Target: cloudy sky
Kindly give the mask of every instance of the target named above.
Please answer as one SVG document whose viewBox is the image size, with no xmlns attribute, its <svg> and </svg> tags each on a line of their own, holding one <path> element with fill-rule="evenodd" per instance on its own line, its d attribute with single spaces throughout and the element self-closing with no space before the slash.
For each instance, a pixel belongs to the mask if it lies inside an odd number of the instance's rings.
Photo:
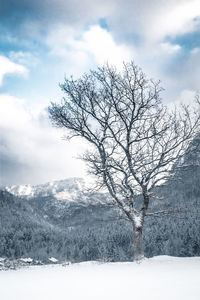
<svg viewBox="0 0 200 300">
<path fill-rule="evenodd" d="M 123 61 L 133 60 L 136 64 L 140 65 L 148 76 L 162 81 L 162 85 L 165 89 L 162 96 L 166 103 L 180 101 L 191 102 L 195 93 L 200 89 L 200 0 L 192 0 L 91 0 L 0 0 L 0 170 L 0 185 L 23 184 L 36 184 L 58 179 L 77 176 L 85 176 L 86 172 L 84 164 L 75 157 L 84 149 L 84 145 L 77 141 L 67 142 L 62 139 L 63 132 L 51 127 L 47 117 L 46 108 L 52 100 L 57 102 L 62 96 L 58 84 L 63 82 L 64 76 L 74 75 L 75 77 L 107 61 L 118 66 Z"/>
</svg>

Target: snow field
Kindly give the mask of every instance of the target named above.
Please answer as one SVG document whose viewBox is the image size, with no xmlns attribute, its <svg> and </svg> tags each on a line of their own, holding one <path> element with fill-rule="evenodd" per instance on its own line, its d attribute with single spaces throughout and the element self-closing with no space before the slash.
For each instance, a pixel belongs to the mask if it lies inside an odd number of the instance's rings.
<svg viewBox="0 0 200 300">
<path fill-rule="evenodd" d="M 128 262 L 122 263 L 111 263 L 85 262 L 64 267 L 60 265 L 36 266 L 26 268 L 15 271 L 0 271 L 0 300 L 101 300 L 121 300 L 125 299 L 136 300 L 200 300 L 200 257 L 186 258 L 178 258 L 166 256 L 159 256 L 151 259 L 146 259 L 140 264 Z"/>
</svg>

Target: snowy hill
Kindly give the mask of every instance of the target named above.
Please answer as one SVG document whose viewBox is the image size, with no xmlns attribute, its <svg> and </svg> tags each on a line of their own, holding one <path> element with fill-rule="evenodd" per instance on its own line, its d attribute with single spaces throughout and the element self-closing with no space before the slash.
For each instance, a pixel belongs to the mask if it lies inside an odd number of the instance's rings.
<svg viewBox="0 0 200 300">
<path fill-rule="evenodd" d="M 165 256 L 159 256 L 151 259 L 146 259 L 140 264 L 131 262 L 121 263 L 109 263 L 87 262 L 65 266 L 57 265 L 31 267 L 14 271 L 0 272 L 1 294 L 1 299 L 6 300 L 16 299 L 25 300 L 41 300 L 53 300 L 57 299 L 62 300 L 66 299 L 73 300 L 120 300 L 124 299 L 149 300 L 199 300 L 200 290 L 200 257 L 186 258 L 180 258 Z"/>
</svg>

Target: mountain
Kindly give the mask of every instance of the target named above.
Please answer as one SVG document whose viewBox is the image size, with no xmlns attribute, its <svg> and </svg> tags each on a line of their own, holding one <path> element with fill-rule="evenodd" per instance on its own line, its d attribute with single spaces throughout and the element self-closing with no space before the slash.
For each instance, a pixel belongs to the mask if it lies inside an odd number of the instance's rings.
<svg viewBox="0 0 200 300">
<path fill-rule="evenodd" d="M 22 185 L 6 186 L 5 189 L 6 190 L 12 194 L 17 196 L 29 198 L 40 197 L 53 197 L 58 200 L 63 200 L 69 202 L 80 202 L 87 203 L 91 200 L 90 197 L 90 193 L 87 192 L 86 186 L 84 180 L 81 178 L 70 178 L 64 180 L 49 182 L 45 184 L 35 185 L 36 186 L 26 185 Z"/>
<path fill-rule="evenodd" d="M 84 180 L 80 178 L 71 178 L 66 180 L 55 181 L 44 184 L 34 186 L 28 185 L 24 185 L 5 187 L 4 190 L 17 197 L 26 201 L 37 213 L 39 215 L 54 225 L 60 226 L 61 228 L 74 226 L 95 224 L 104 220 L 113 215 L 113 210 L 110 210 L 105 203 L 107 202 L 108 195 L 104 193 L 91 192 L 86 187 Z"/>
<path fill-rule="evenodd" d="M 108 194 L 88 191 L 83 180 L 79 178 L 72 178 L 34 186 L 27 185 L 6 187 L 0 193 L 0 257 L 15 258 L 32 258 L 46 262 L 53 257 L 60 261 L 70 261 L 75 262 L 87 260 L 124 261 L 132 259 L 132 243 L 133 237 L 131 225 L 124 220 L 120 219 L 117 211 L 113 206 L 105 204 L 108 199 Z M 143 240 L 145 253 L 147 257 L 158 255 L 187 256 L 200 256 L 200 250 L 200 152 L 199 148 L 200 138 L 191 143 L 192 151 L 188 151 L 171 179 L 155 191 L 163 197 L 150 207 L 157 210 L 168 209 L 178 211 L 175 214 L 161 218 L 147 218 L 144 227 L 144 236 Z"/>
<path fill-rule="evenodd" d="M 94 257 L 101 259 L 104 257 L 104 239 L 111 235 L 116 217 L 116 211 L 104 204 L 106 194 L 88 192 L 80 179 L 69 179 L 32 187 L 22 186 L 6 187 L 4 191 L 0 191 L 0 257 L 5 257 L 14 259 L 23 257 L 48 262 L 49 258 L 53 257 L 61 261 L 67 260 L 74 261 L 88 260 Z M 60 198 L 60 193 L 65 194 L 65 197 Z M 11 190 L 15 195 L 10 193 Z"/>
</svg>

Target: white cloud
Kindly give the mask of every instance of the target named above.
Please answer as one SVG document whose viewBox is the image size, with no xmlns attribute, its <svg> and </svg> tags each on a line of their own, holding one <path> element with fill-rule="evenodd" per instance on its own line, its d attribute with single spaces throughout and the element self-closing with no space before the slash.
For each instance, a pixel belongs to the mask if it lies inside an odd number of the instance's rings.
<svg viewBox="0 0 200 300">
<path fill-rule="evenodd" d="M 191 0 L 189 1 L 177 1 L 169 2 L 168 7 L 162 6 L 160 13 L 153 14 L 154 19 L 151 20 L 150 24 L 146 23 L 145 30 L 145 34 L 146 38 L 150 37 L 153 40 L 161 40 L 169 36 L 173 37 L 195 31 L 200 23 L 200 4 L 199 0 Z"/>
<path fill-rule="evenodd" d="M 23 65 L 31 66 L 35 66 L 39 63 L 39 59 L 32 53 L 31 52 L 17 51 L 10 51 L 9 56 L 10 60 L 18 64 Z"/>
<path fill-rule="evenodd" d="M 195 31 L 200 24 L 200 4 L 199 0 L 172 0 L 164 1 L 156 0 L 148 1 L 150 0 L 137 1 L 129 0 L 125 1 L 120 0 L 116 1 L 112 1 L 112 12 L 108 15 L 108 19 L 110 26 L 115 33 L 116 36 L 121 36 L 122 39 L 127 34 L 135 34 L 142 38 L 144 43 L 154 43 L 163 41 L 167 37 L 173 37 Z"/>
<path fill-rule="evenodd" d="M 23 75 L 26 75 L 28 71 L 25 67 L 19 64 L 15 63 L 6 57 L 4 56 L 0 56 L 0 86 L 2 85 L 4 76 L 7 74 L 15 73 Z"/>
<path fill-rule="evenodd" d="M 200 53 L 200 48 L 198 47 L 196 47 L 191 50 L 191 54 L 195 55 L 196 54 Z"/>
<path fill-rule="evenodd" d="M 175 98 L 177 99 L 172 99 L 174 100 L 170 102 L 167 104 L 171 107 L 175 107 L 173 106 L 176 105 L 178 106 L 182 104 L 186 105 L 190 105 L 195 103 L 195 99 L 196 93 L 194 90 L 189 90 L 183 89 L 185 90 L 180 91 L 179 95 Z"/>
<path fill-rule="evenodd" d="M 170 86 L 174 85 L 174 91 L 191 90 L 195 91 L 199 91 L 200 89 L 199 81 L 200 73 L 199 65 L 200 59 L 200 52 L 196 47 L 196 49 L 190 52 L 188 51 L 187 55 L 185 55 L 179 63 L 174 62 L 174 66 L 171 66 L 171 71 L 170 75 L 171 79 Z"/>
<path fill-rule="evenodd" d="M 74 63 L 80 68 L 85 66 L 89 66 L 92 62 L 95 64 L 101 65 L 107 62 L 117 65 L 121 64 L 121 62 L 126 61 L 133 59 L 134 51 L 133 53 L 133 48 L 127 46 L 123 44 L 116 43 L 112 37 L 111 33 L 97 25 L 93 25 L 87 30 L 78 35 L 74 30 L 69 27 L 59 27 L 53 30 L 48 36 L 46 41 L 49 46 L 51 50 L 50 53 L 57 56 L 64 57 L 65 59 Z"/>
<path fill-rule="evenodd" d="M 165 43 L 161 43 L 160 46 L 161 50 L 162 50 L 167 53 L 169 54 L 173 54 L 179 52 L 181 48 L 181 46 L 177 44 L 174 45 L 170 43 L 166 42 Z"/>
<path fill-rule="evenodd" d="M 4 168 L 0 173 L 0 177 L 4 176 L 0 180 L 3 184 L 8 183 L 12 184 L 16 183 L 29 183 L 34 184 L 57 179 L 61 179 L 69 177 L 85 176 L 86 174 L 84 162 L 76 159 L 76 156 L 84 150 L 85 145 L 77 140 L 69 142 L 62 140 L 63 131 L 53 128 L 49 122 L 45 111 L 36 113 L 36 109 L 33 109 L 34 113 L 33 114 L 31 109 L 26 107 L 26 101 L 4 94 L 0 94 L 0 102 L 1 106 L 0 115 L 0 133 L 1 137 L 0 150 L 1 159 L 0 164 Z M 11 160 L 12 163 L 11 168 L 8 168 Z"/>
<path fill-rule="evenodd" d="M 190 90 L 184 90 L 182 91 L 181 91 L 179 100 L 177 101 L 180 103 L 187 105 L 189 105 L 194 102 L 196 94 L 196 91 Z"/>
<path fill-rule="evenodd" d="M 15 25 L 17 31 L 17 27 L 20 33 L 23 32 L 23 37 L 28 36 L 36 39 L 41 38 L 42 41 L 44 35 L 60 24 L 60 26 L 71 27 L 77 32 L 82 28 L 89 24 L 93 24 L 102 18 L 106 20 L 115 38 L 120 36 L 122 39 L 129 34 L 135 34 L 150 42 L 155 41 L 161 41 L 170 36 L 175 36 L 195 31 L 200 23 L 200 0 L 151 0 L 125 0 L 103 0 L 99 1 L 83 0 L 80 2 L 79 0 L 69 1 L 58 0 L 44 1 L 42 6 L 39 0 L 36 0 L 31 2 L 27 9 L 29 12 L 29 18 L 23 17 L 19 20 L 18 24 Z M 9 8 L 11 14 L 15 14 L 16 7 L 14 6 Z M 19 0 L 18 8 L 24 2 Z M 38 12 L 40 16 L 38 19 Z M 19 26 L 23 24 L 23 27 Z"/>
<path fill-rule="evenodd" d="M 83 49 L 84 49 L 94 56 L 96 62 L 101 65 L 108 61 L 109 62 L 113 64 L 118 65 L 125 60 L 125 61 L 129 60 L 133 58 L 133 51 L 131 51 L 131 49 L 126 46 L 122 44 L 117 44 L 114 40 L 111 34 L 104 29 L 103 29 L 99 26 L 92 26 L 88 31 L 83 34 L 82 43 Z"/>
</svg>

